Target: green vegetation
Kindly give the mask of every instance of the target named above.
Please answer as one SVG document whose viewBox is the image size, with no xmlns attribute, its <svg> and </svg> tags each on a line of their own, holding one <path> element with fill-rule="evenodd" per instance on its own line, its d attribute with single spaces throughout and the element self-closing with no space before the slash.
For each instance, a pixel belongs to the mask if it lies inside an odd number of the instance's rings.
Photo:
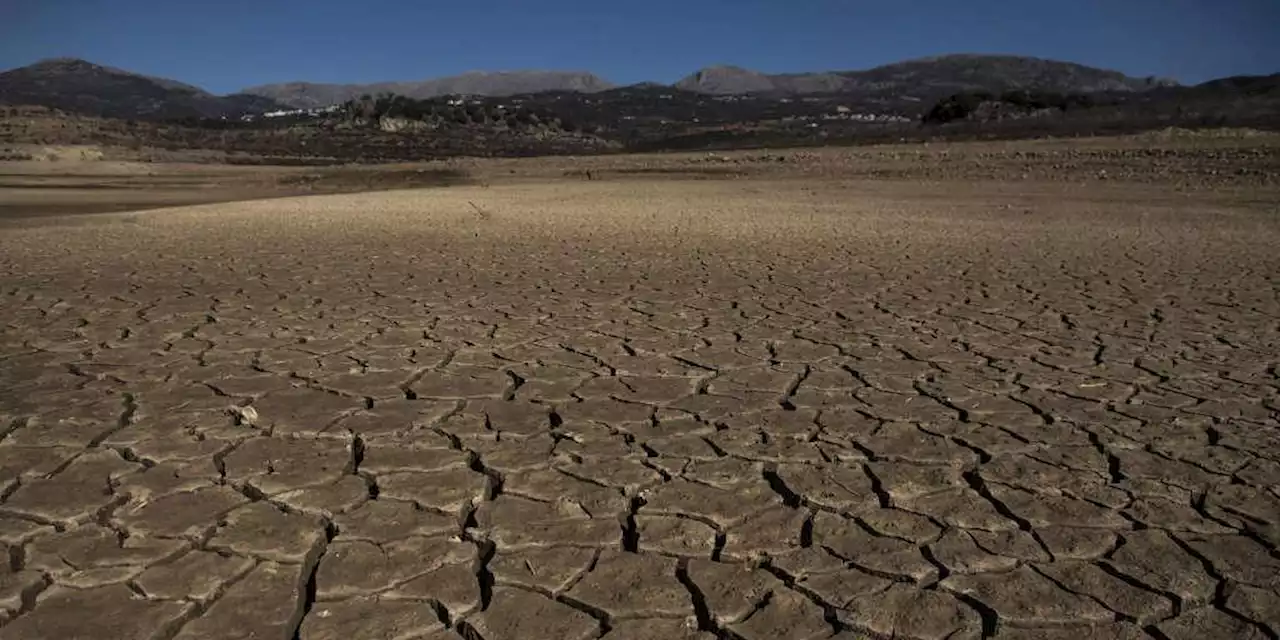
<svg viewBox="0 0 1280 640">
<path fill-rule="evenodd" d="M 980 117 L 985 107 L 988 112 L 996 110 L 1019 115 L 1030 115 L 1047 110 L 1062 112 L 1093 108 L 1117 103 L 1103 94 L 1065 94 L 1050 92 L 1015 90 L 997 95 L 989 92 L 978 91 L 958 93 L 942 99 L 926 112 L 922 119 L 926 124 L 941 124 Z"/>
<path fill-rule="evenodd" d="M 541 129 L 572 132 L 575 127 L 545 110 L 526 107 L 518 104 L 507 105 L 493 99 L 469 101 L 464 99 L 447 97 L 419 100 L 400 95 L 386 93 L 375 96 L 365 95 L 342 104 L 337 112 L 346 124 L 357 127 L 380 127 L 384 119 L 399 119 L 423 124 L 427 128 L 470 125 L 518 130 Z"/>
</svg>

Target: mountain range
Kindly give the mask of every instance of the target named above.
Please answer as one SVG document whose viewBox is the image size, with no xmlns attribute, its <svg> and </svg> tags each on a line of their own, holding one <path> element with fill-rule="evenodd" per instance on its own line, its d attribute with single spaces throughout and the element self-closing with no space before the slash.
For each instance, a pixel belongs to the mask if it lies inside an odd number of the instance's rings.
<svg viewBox="0 0 1280 640">
<path fill-rule="evenodd" d="M 920 91 L 931 93 L 976 90 L 1002 91 L 1017 89 L 1030 89 L 1071 93 L 1090 93 L 1102 91 L 1141 91 L 1160 86 L 1177 85 L 1175 81 L 1152 78 L 1134 78 L 1122 73 L 1073 63 L 1022 56 L 955 54 L 909 60 L 864 70 L 809 73 L 766 74 L 734 66 L 713 66 L 695 72 L 674 84 L 679 88 L 707 94 L 874 94 L 907 95 Z"/>
<path fill-rule="evenodd" d="M 393 93 L 421 99 L 445 95 L 503 96 L 549 92 L 599 93 L 618 86 L 588 72 L 544 71 L 473 72 L 445 78 L 365 84 L 325 84 L 301 82 L 256 86 L 222 97 L 184 83 L 141 75 L 76 59 L 44 60 L 32 65 L 0 73 L 0 103 L 37 105 L 107 117 L 156 119 L 196 117 L 215 118 L 293 108 L 307 109 L 337 104 L 365 94 Z M 673 88 L 707 95 L 766 95 L 789 96 L 841 94 L 856 98 L 910 100 L 926 103 L 960 91 L 1004 91 L 1022 89 L 1067 93 L 1136 92 L 1178 84 L 1170 80 L 1131 77 L 1119 72 L 1072 63 L 1024 56 L 957 54 L 905 61 L 857 71 L 768 74 L 733 66 L 714 66 L 701 69 L 674 83 Z"/>
<path fill-rule="evenodd" d="M 244 89 L 242 93 L 266 97 L 295 108 L 313 108 L 338 104 L 366 94 L 392 93 L 418 99 L 423 99 L 446 95 L 468 95 L 499 96 L 556 91 L 591 93 L 614 88 L 614 84 L 588 72 L 527 70 L 523 71 L 485 72 L 474 71 L 455 76 L 412 82 L 386 82 L 367 84 L 326 84 L 303 82 L 263 85 Z"/>
<path fill-rule="evenodd" d="M 216 96 L 197 87 L 173 80 L 152 77 L 94 64 L 79 59 L 61 58 L 41 61 L 31 65 L 0 73 L 0 103 L 44 106 L 71 112 L 104 117 L 154 119 L 193 117 L 235 117 L 245 113 L 258 113 L 283 107 L 267 97 L 240 93 L 224 96 Z"/>
</svg>

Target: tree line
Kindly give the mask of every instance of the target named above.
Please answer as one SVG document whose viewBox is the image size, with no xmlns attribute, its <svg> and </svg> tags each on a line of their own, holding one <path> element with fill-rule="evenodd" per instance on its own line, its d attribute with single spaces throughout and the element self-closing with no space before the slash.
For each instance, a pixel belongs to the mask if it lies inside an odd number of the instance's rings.
<svg viewBox="0 0 1280 640">
<path fill-rule="evenodd" d="M 377 95 L 364 95 L 343 103 L 337 111 L 345 121 L 354 125 L 375 126 L 382 118 L 399 118 L 436 125 L 470 125 L 503 126 L 514 129 L 523 129 L 543 127 L 568 131 L 576 130 L 572 124 L 544 110 L 518 105 L 504 105 L 493 100 L 461 102 L 445 97 L 420 100 L 397 94 L 386 93 Z"/>
<path fill-rule="evenodd" d="M 985 91 L 961 92 L 942 99 L 923 115 L 922 121 L 927 124 L 940 124 L 967 119 L 976 114 L 983 105 L 995 104 L 1020 111 L 1027 112 L 1046 110 L 1056 110 L 1062 112 L 1086 109 L 1117 104 L 1118 100 L 1104 94 L 1065 94 L 1053 92 L 1022 90 L 1011 90 L 999 94 Z"/>
</svg>

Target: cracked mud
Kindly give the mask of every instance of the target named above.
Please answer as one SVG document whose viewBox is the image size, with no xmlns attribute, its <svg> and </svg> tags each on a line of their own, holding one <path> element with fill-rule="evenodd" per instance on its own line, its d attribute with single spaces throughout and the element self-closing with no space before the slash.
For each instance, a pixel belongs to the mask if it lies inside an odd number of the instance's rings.
<svg viewBox="0 0 1280 640">
<path fill-rule="evenodd" d="M 4 230 L 0 246 L 0 548 L 0 639 L 145 638 L 761 640 L 779 638 L 1277 638 L 1280 620 L 1280 221 L 1270 212 L 1199 196 L 1180 199 L 1105 189 L 849 183 L 822 183 L 521 185 L 218 205 Z"/>
</svg>

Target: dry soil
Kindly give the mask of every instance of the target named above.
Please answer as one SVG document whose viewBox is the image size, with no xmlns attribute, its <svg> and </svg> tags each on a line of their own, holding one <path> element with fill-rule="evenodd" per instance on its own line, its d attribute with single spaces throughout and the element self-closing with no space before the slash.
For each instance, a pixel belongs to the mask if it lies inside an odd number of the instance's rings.
<svg viewBox="0 0 1280 640">
<path fill-rule="evenodd" d="M 435 189 L 297 198 L 10 222 L 0 231 L 0 543 L 10 560 L 0 572 L 0 638 L 558 639 L 995 638 L 1275 638 L 1280 631 L 1280 218 L 1272 191 L 1235 186 L 1181 192 L 1168 184 L 1087 180 L 872 180 L 839 176 L 691 180 L 651 175 L 589 180 L 561 176 Z"/>
</svg>

